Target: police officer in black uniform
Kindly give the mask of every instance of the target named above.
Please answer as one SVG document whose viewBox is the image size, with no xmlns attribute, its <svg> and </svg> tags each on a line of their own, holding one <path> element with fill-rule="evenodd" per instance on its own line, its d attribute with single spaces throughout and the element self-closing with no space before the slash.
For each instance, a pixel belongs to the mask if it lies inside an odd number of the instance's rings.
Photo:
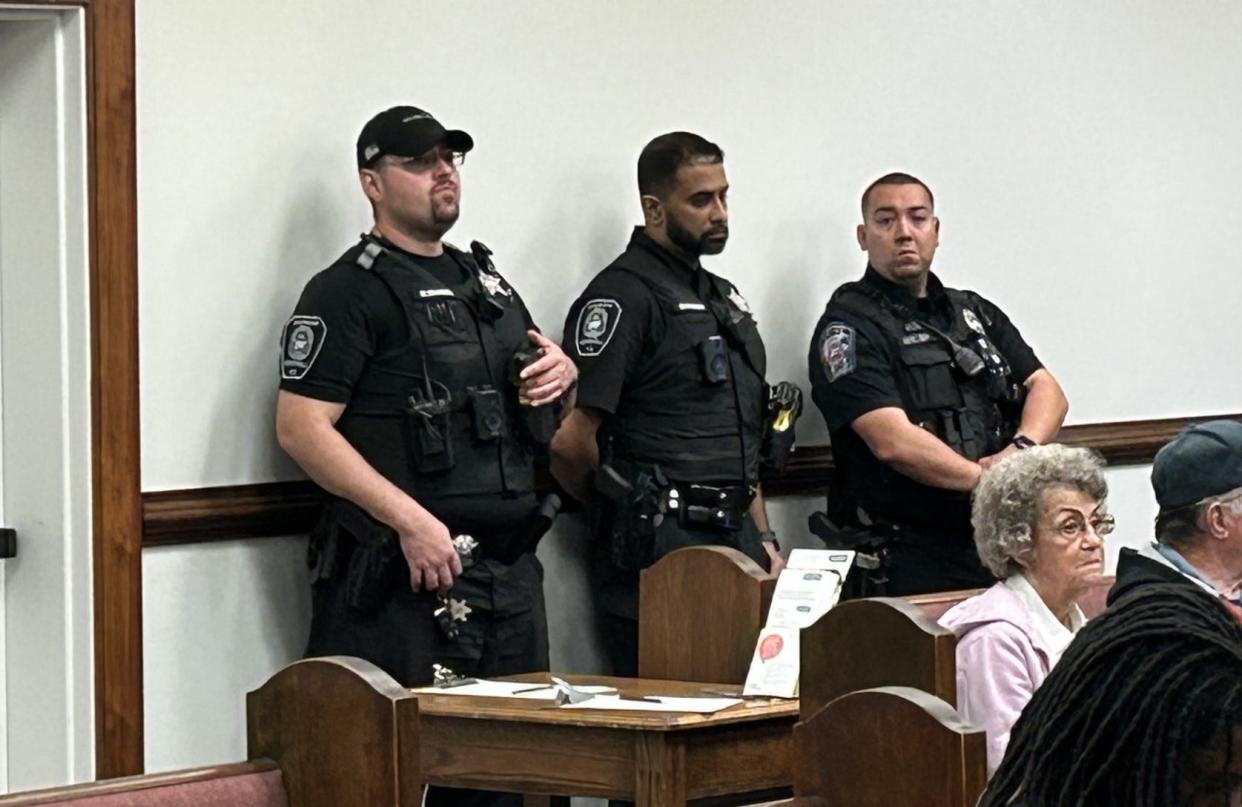
<svg viewBox="0 0 1242 807">
<path fill-rule="evenodd" d="M 864 194 L 857 237 L 870 262 L 861 280 L 844 284 L 834 292 L 814 332 L 809 359 L 813 396 L 830 429 L 835 469 L 827 516 L 815 530 L 832 543 L 856 545 L 883 564 L 869 573 L 872 586 L 859 593 L 898 595 L 986 586 L 993 582 L 976 555 L 970 520 L 970 493 L 983 470 L 1010 453 L 1054 438 L 1068 407 L 1062 389 L 1000 309 L 976 293 L 947 288 L 929 271 L 940 234 L 932 193 L 923 182 L 906 174 L 890 174 L 875 181 Z"/>
<path fill-rule="evenodd" d="M 764 567 L 780 568 L 778 548 L 768 526 L 758 485 L 759 460 L 768 398 L 765 351 L 748 305 L 731 283 L 703 269 L 699 256 L 722 252 L 728 236 L 726 194 L 728 189 L 720 147 L 692 133 L 676 132 L 657 137 L 646 146 L 638 161 L 638 181 L 645 226 L 635 229 L 625 252 L 595 277 L 568 312 L 563 346 L 581 369 L 577 406 L 553 441 L 553 470 L 566 488 L 591 504 L 595 531 L 593 570 L 604 639 L 617 675 L 637 674 L 637 587 L 639 571 L 672 550 L 688 545 L 715 544 L 736 547 Z"/>
<path fill-rule="evenodd" d="M 541 568 L 532 551 L 551 514 L 539 508 L 533 485 L 533 459 L 550 440 L 559 409 L 571 407 L 577 369 L 558 346 L 538 333 L 519 295 L 493 268 L 487 249 L 476 242 L 467 254 L 440 240 L 459 216 L 460 166 L 474 144 L 468 133 L 446 129 L 428 113 L 413 107 L 396 107 L 376 115 L 363 129 L 356 146 L 360 183 L 374 210 L 374 227 L 330 266 L 310 280 L 283 332 L 277 430 L 280 444 L 332 498 L 310 541 L 314 572 L 312 623 L 307 656 L 339 654 L 365 657 L 408 686 L 430 683 L 435 662 L 467 676 L 493 676 L 548 669 L 548 654 Z M 427 804 L 520 804 L 518 797 L 432 790 Z M 465 559 L 453 538 L 468 534 L 479 545 Z"/>
</svg>

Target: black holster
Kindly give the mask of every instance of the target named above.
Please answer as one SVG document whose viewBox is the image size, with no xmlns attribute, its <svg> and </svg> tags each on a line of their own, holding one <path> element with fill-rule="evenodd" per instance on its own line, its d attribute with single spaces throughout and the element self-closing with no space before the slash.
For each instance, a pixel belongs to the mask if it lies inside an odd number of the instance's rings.
<svg viewBox="0 0 1242 807">
<path fill-rule="evenodd" d="M 669 481 L 659 466 L 617 462 L 601 464 L 594 477 L 594 487 L 606 500 L 604 504 L 605 513 L 600 525 L 601 538 L 607 541 L 612 562 L 619 569 L 634 571 L 644 568 L 654 560 L 656 527 L 663 521 Z"/>
<path fill-rule="evenodd" d="M 365 614 L 377 608 L 392 586 L 402 578 L 403 558 L 395 531 L 372 518 L 360 508 L 348 501 L 337 499 L 328 504 L 310 537 L 308 559 L 312 569 L 312 581 L 330 580 L 343 573 L 343 583 L 349 605 Z"/>
</svg>

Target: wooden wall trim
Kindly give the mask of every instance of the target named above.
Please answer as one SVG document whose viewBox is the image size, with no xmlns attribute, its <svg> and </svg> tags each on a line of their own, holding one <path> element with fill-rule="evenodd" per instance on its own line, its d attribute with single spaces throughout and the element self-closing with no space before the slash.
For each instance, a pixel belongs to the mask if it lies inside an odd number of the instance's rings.
<svg viewBox="0 0 1242 807">
<path fill-rule="evenodd" d="M 296 481 L 143 493 L 144 543 L 146 547 L 304 533 L 311 528 L 325 495 L 311 482 Z M 1059 436 L 1062 443 L 1093 448 L 1101 452 L 1111 466 L 1149 463 L 1159 448 L 1189 423 L 1218 418 L 1242 419 L 1242 414 L 1197 417 L 1087 424 L 1065 427 Z M 763 481 L 766 496 L 824 495 L 832 472 L 831 452 L 827 445 L 798 448 L 782 474 Z"/>
<path fill-rule="evenodd" d="M 92 0 L 86 3 L 64 3 L 85 7 L 87 23 L 88 161 L 90 212 L 92 399 L 93 569 L 95 612 L 96 777 L 107 778 L 137 774 L 144 770 L 141 563 L 142 527 L 139 418 L 137 215 L 134 0 Z"/>
</svg>

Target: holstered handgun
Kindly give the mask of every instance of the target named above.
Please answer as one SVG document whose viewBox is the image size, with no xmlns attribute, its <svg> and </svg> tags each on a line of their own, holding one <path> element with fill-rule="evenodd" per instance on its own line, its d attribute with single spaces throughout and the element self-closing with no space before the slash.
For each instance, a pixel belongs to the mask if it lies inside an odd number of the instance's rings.
<svg viewBox="0 0 1242 807">
<path fill-rule="evenodd" d="M 889 548 L 896 541 L 895 534 L 879 525 L 865 526 L 861 524 L 840 525 L 831 519 L 826 512 L 814 512 L 808 519 L 808 529 L 822 540 L 828 549 L 849 549 L 855 552 L 853 564 L 857 572 L 846 576 L 841 599 L 856 599 L 864 597 L 885 596 L 889 580 L 887 571 L 891 562 Z"/>
<path fill-rule="evenodd" d="M 355 546 L 349 557 L 344 585 L 347 603 L 364 614 L 374 611 L 385 598 L 391 586 L 402 578 L 403 558 L 395 530 L 375 520 L 355 505 L 347 501 L 339 500 L 329 506 L 330 513 L 340 529 L 353 537 Z"/>
<path fill-rule="evenodd" d="M 670 485 L 659 465 L 645 469 L 635 466 L 632 479 L 628 479 L 612 465 L 606 463 L 600 465 L 594 476 L 594 488 L 611 502 L 615 512 L 608 536 L 612 561 L 620 569 L 636 571 L 650 564 L 655 552 L 654 541 L 655 531 L 663 520 L 665 509 L 665 494 Z"/>
</svg>

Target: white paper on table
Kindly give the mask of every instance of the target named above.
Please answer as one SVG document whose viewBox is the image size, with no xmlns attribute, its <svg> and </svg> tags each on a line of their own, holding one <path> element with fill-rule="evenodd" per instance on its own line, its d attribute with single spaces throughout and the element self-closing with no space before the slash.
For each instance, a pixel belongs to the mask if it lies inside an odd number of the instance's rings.
<svg viewBox="0 0 1242 807">
<path fill-rule="evenodd" d="M 442 687 L 430 686 L 412 689 L 413 693 L 424 694 L 473 696 L 477 697 L 504 697 L 551 701 L 556 699 L 557 689 L 551 684 L 544 685 L 530 682 L 495 681 L 482 679 L 473 683 L 450 687 Z M 616 697 L 615 687 L 583 685 L 575 687 L 579 690 L 601 697 Z"/>
<path fill-rule="evenodd" d="M 743 703 L 739 698 L 716 698 L 661 696 L 648 696 L 643 700 L 619 698 L 595 698 L 575 704 L 562 704 L 561 709 L 582 709 L 690 713 L 710 714 Z"/>
<path fill-rule="evenodd" d="M 800 664 L 800 630 L 795 627 L 766 627 L 761 631 L 743 690 L 744 695 L 793 698 L 798 696 Z"/>
</svg>

